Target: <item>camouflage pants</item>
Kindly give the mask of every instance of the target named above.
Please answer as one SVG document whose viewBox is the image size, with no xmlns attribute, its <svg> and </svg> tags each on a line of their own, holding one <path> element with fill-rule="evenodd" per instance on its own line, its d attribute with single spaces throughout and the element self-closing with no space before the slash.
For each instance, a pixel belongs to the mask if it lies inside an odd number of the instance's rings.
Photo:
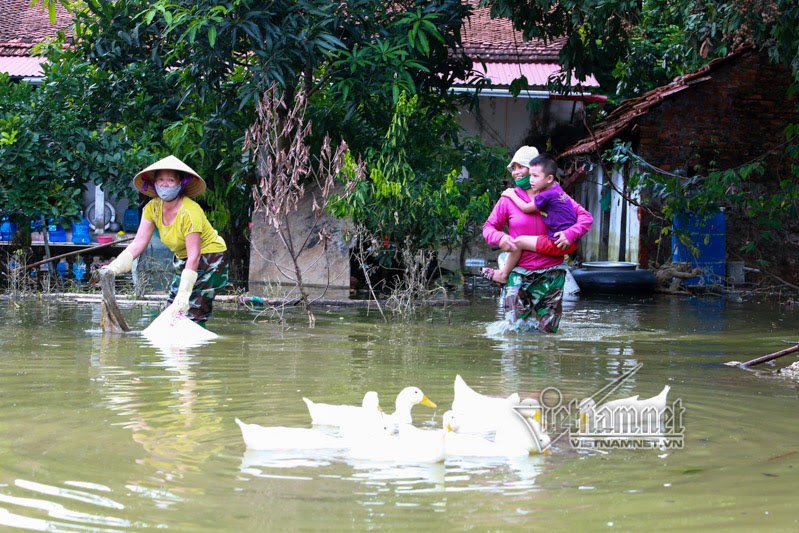
<svg viewBox="0 0 799 533">
<path fill-rule="evenodd" d="M 211 313 L 216 292 L 227 285 L 229 266 L 227 261 L 226 252 L 201 254 L 197 272 L 198 276 L 191 294 L 188 315 L 194 322 L 204 326 Z M 173 267 L 175 272 L 170 289 L 167 304 L 171 304 L 175 297 L 180 283 L 180 276 L 185 266 L 186 261 L 173 256 Z"/>
<path fill-rule="evenodd" d="M 562 306 L 563 290 L 565 282 L 565 271 L 561 266 L 547 269 L 535 271 L 520 269 L 521 282 L 517 287 L 506 286 L 504 305 L 507 318 L 514 330 L 526 330 L 537 329 L 542 332 L 551 333 L 557 333 L 562 313 Z"/>
</svg>

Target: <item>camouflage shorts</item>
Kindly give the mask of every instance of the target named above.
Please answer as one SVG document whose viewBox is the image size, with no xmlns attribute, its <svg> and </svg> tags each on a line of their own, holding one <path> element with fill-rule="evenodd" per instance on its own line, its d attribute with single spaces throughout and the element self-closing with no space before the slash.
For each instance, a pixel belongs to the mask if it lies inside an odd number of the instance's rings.
<svg viewBox="0 0 799 533">
<path fill-rule="evenodd" d="M 551 333 L 557 332 L 562 313 L 563 290 L 565 282 L 565 271 L 561 266 L 547 269 L 535 271 L 526 271 L 521 276 L 521 284 L 517 287 L 507 287 L 505 302 L 506 316 L 515 330 L 526 330 L 537 329 L 542 332 Z"/>
<path fill-rule="evenodd" d="M 229 268 L 226 252 L 201 254 L 198 269 L 198 276 L 191 294 L 188 315 L 193 321 L 204 326 L 211 313 L 216 292 L 227 285 Z M 185 267 L 186 261 L 173 256 L 173 267 L 175 271 L 170 290 L 167 303 L 171 304 L 175 297 L 180 283 L 180 275 Z"/>
</svg>

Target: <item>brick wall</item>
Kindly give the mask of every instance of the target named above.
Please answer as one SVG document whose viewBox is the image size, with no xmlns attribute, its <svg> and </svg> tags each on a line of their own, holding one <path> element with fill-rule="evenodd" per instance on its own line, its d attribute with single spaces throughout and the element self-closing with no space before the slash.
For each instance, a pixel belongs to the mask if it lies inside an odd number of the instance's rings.
<svg viewBox="0 0 799 533">
<path fill-rule="evenodd" d="M 758 157 L 766 150 L 781 147 L 785 141 L 783 130 L 788 121 L 799 122 L 799 115 L 796 111 L 796 99 L 790 102 L 786 96 L 791 79 L 790 71 L 770 65 L 767 59 L 755 53 L 749 53 L 710 72 L 710 80 L 689 87 L 665 100 L 638 121 L 639 154 L 647 160 L 667 170 L 682 169 L 693 175 L 692 167 L 698 164 L 706 171 L 712 161 L 718 169 L 732 168 Z M 782 150 L 769 161 L 771 165 L 785 165 Z"/>
<path fill-rule="evenodd" d="M 708 73 L 709 80 L 690 86 L 678 93 L 670 96 L 639 119 L 634 133 L 638 143 L 638 153 L 649 162 L 668 171 L 684 170 L 688 175 L 707 173 L 709 169 L 732 169 L 770 152 L 765 161 L 766 173 L 762 176 L 753 176 L 747 186 L 754 197 L 776 191 L 779 178 L 798 180 L 791 172 L 791 160 L 786 154 L 784 128 L 789 123 L 799 123 L 796 98 L 788 99 L 788 90 L 792 77 L 788 70 L 771 65 L 766 58 L 753 52 L 723 64 Z M 745 260 L 748 266 L 759 267 L 795 284 L 799 284 L 799 227 L 789 205 L 781 216 L 785 226 L 772 234 L 768 245 L 763 245 L 763 227 L 753 223 L 744 209 L 727 209 L 727 261 Z M 652 235 L 643 246 L 649 248 L 658 263 L 668 260 L 668 251 L 655 245 Z M 758 253 L 748 254 L 741 250 L 751 241 L 760 244 Z"/>
</svg>

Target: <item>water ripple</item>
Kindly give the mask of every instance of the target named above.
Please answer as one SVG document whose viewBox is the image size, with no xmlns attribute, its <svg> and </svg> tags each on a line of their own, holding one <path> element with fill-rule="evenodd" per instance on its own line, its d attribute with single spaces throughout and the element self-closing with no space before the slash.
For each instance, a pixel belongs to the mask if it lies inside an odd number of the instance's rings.
<svg viewBox="0 0 799 533">
<path fill-rule="evenodd" d="M 124 531 L 133 524 L 128 520 L 98 513 L 92 513 L 75 510 L 53 500 L 57 498 L 63 498 L 77 502 L 87 503 L 104 509 L 125 510 L 123 505 L 109 498 L 86 491 L 54 486 L 21 479 L 16 479 L 14 486 L 37 494 L 38 497 L 31 497 L 0 493 L 0 503 L 19 508 L 17 512 L 4 508 L 0 508 L 0 524 L 11 527 L 41 531 Z M 105 487 L 77 482 L 68 482 L 74 486 L 84 486 L 88 489 L 103 487 L 99 490 L 109 490 Z M 46 513 L 47 519 L 27 515 L 38 511 Z"/>
</svg>

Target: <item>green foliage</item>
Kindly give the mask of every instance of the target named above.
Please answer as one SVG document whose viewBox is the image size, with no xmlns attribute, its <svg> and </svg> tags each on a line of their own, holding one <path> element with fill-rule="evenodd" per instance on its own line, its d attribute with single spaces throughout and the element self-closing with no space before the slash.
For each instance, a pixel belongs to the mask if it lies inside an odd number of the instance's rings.
<svg viewBox="0 0 799 533">
<path fill-rule="evenodd" d="M 473 139 L 457 140 L 458 127 L 453 122 L 446 120 L 428 122 L 425 137 L 409 135 L 411 126 L 424 112 L 418 105 L 418 96 L 408 98 L 403 92 L 399 97 L 394 118 L 380 149 L 368 149 L 365 161 L 369 174 L 368 179 L 356 182 L 350 193 L 333 202 L 331 210 L 336 217 L 351 217 L 355 223 L 393 243 L 399 243 L 412 249 L 435 249 L 439 246 L 456 244 L 466 236 L 471 236 L 487 217 L 501 189 L 501 183 L 496 176 L 505 174 L 503 160 L 507 155 L 489 151 Z M 464 164 L 471 170 L 471 176 L 462 175 Z"/>
<path fill-rule="evenodd" d="M 654 0 L 644 0 L 640 20 L 630 32 L 627 50 L 618 58 L 612 73 L 613 77 L 617 80 L 616 95 L 620 98 L 634 97 L 652 88 L 669 83 L 676 77 L 696 69 L 708 60 L 700 55 L 701 42 L 696 41 L 706 34 L 705 25 L 705 12 L 687 13 L 682 10 L 683 6 L 677 3 Z M 719 48 L 713 55 L 726 53 L 726 48 Z"/>
<path fill-rule="evenodd" d="M 559 0 L 481 0 L 480 5 L 490 6 L 492 15 L 510 18 L 526 39 L 538 39 L 548 42 L 563 37 L 567 38 L 558 58 L 563 72 L 555 81 L 555 87 L 563 91 L 568 90 L 573 78 L 580 82 L 593 73 L 606 91 L 615 85 L 618 98 L 628 98 L 667 83 L 676 76 L 695 69 L 713 58 L 722 56 L 746 42 L 766 49 L 773 60 L 792 69 L 795 79 L 799 79 L 799 4 L 794 0 L 680 0 L 665 2 L 658 0 Z"/>
<path fill-rule="evenodd" d="M 425 136 L 423 124 L 441 114 L 449 116 L 455 111 L 455 97 L 449 92 L 453 79 L 465 77 L 470 64 L 461 54 L 456 37 L 468 8 L 456 0 L 434 2 L 410 1 L 395 3 L 376 2 L 371 5 L 372 12 L 368 17 L 346 25 L 347 47 L 328 53 L 328 61 L 318 67 L 316 78 L 324 82 L 322 89 L 311 93 L 309 117 L 313 122 L 315 131 L 325 131 L 333 138 L 343 138 L 353 152 L 362 153 L 383 143 L 383 137 L 393 119 L 394 109 L 400 94 L 417 95 L 420 108 L 425 112 L 412 117 L 409 132 L 410 137 Z"/>
<path fill-rule="evenodd" d="M 62 53 L 51 48 L 51 58 L 85 64 L 93 98 L 79 103 L 90 107 L 98 122 L 125 125 L 125 132 L 160 156 L 171 152 L 185 160 L 205 178 L 211 191 L 201 198 L 210 208 L 210 218 L 235 234 L 242 233 L 250 215 L 251 189 L 257 182 L 250 164 L 251 158 L 241 155 L 245 130 L 255 121 L 255 106 L 266 88 L 276 83 L 290 98 L 301 79 L 308 94 L 317 95 L 310 117 L 318 133 L 311 143 L 317 143 L 325 134 L 344 139 L 358 153 L 381 143 L 380 134 L 389 125 L 396 97 L 401 90 L 420 95 L 432 113 L 432 103 L 442 103 L 453 77 L 462 75 L 468 63 L 457 55 L 457 35 L 467 8 L 455 0 L 428 2 L 409 0 L 389 4 L 375 0 L 359 0 L 345 3 L 287 0 L 264 3 L 171 0 L 111 2 L 90 1 L 71 5 L 77 22 L 74 45 Z"/>
<path fill-rule="evenodd" d="M 76 105 L 85 94 L 87 77 L 81 71 L 49 69 L 49 83 L 36 90 L 26 82 L 12 83 L 6 75 L 0 76 L 0 200 L 6 212 L 11 212 L 21 219 L 32 217 L 58 218 L 64 221 L 77 219 L 83 210 L 82 197 L 87 182 L 94 182 L 114 189 L 111 177 L 124 170 L 123 154 L 128 153 L 128 160 L 135 160 L 139 150 L 126 135 L 124 128 L 111 124 L 102 125 L 96 122 L 86 106 Z"/>
</svg>

